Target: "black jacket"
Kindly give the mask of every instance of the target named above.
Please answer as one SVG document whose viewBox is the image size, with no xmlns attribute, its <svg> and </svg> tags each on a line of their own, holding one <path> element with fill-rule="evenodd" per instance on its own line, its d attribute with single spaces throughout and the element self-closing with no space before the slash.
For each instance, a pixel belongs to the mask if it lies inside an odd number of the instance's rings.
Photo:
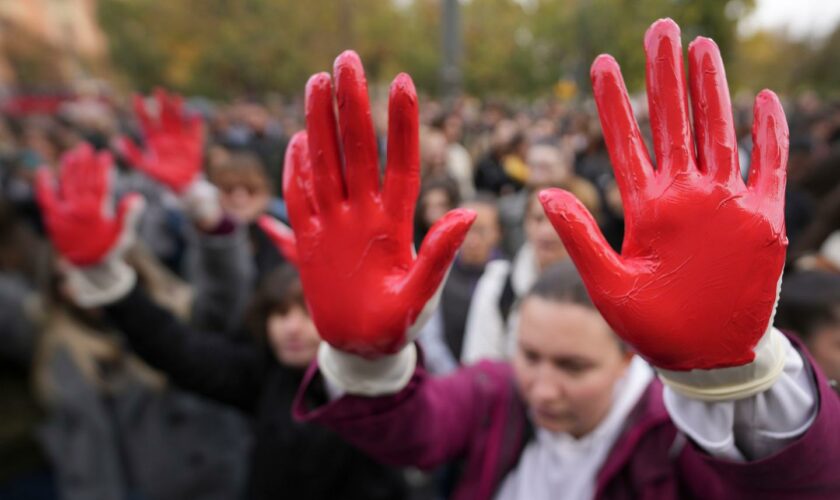
<svg viewBox="0 0 840 500">
<path fill-rule="evenodd" d="M 399 471 L 379 464 L 346 443 L 330 431 L 315 425 L 296 422 L 291 418 L 291 406 L 304 371 L 283 367 L 265 350 L 252 343 L 238 342 L 214 334 L 198 334 L 151 301 L 140 288 L 136 287 L 126 297 L 106 308 L 109 318 L 126 336 L 133 349 L 148 363 L 165 372 L 173 383 L 217 401 L 234 406 L 253 417 L 255 443 L 249 485 L 249 499 L 305 498 L 310 499 L 398 499 L 407 497 L 407 489 Z M 322 401 L 313 401 L 314 406 L 325 403 L 327 396 L 322 386 L 310 396 Z"/>
</svg>

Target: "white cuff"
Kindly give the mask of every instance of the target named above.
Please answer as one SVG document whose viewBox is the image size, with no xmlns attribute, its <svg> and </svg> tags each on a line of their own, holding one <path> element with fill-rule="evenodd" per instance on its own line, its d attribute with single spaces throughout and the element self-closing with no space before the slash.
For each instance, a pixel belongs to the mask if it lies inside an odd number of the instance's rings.
<svg viewBox="0 0 840 500">
<path fill-rule="evenodd" d="M 67 269 L 68 285 L 73 296 L 73 300 L 79 307 L 90 308 L 102 306 L 115 302 L 126 296 L 135 285 L 137 278 L 135 271 L 119 258 L 111 258 L 96 265 L 84 267 L 76 267 L 72 266 Z"/>
<path fill-rule="evenodd" d="M 415 345 L 411 343 L 402 348 L 399 352 L 371 360 L 333 348 L 327 342 L 322 342 L 318 351 L 318 362 L 320 370 L 327 382 L 344 393 L 363 396 L 380 396 L 394 394 L 401 390 L 407 385 L 413 374 L 417 363 L 417 353 Z"/>
<path fill-rule="evenodd" d="M 180 198 L 185 211 L 190 218 L 198 223 L 212 226 L 219 223 L 223 215 L 221 206 L 219 201 L 217 188 L 213 184 L 202 178 L 196 178 L 184 191 Z"/>
<path fill-rule="evenodd" d="M 785 364 L 786 352 L 785 348 L 786 340 L 783 334 L 771 326 L 755 347 L 755 358 L 753 362 L 741 366 L 704 370 L 677 371 L 657 369 L 662 382 L 676 392 L 693 399 L 704 401 L 722 401 L 744 399 L 769 389 L 782 374 Z"/>
<path fill-rule="evenodd" d="M 738 461 L 757 460 L 774 454 L 806 432 L 816 418 L 818 410 L 818 391 L 801 355 L 786 338 L 781 338 L 785 348 L 785 366 L 782 374 L 770 389 L 750 397 L 734 401 L 724 401 L 710 402 L 689 398 L 668 388 L 664 389 L 664 402 L 670 416 L 675 425 L 708 453 L 716 457 Z"/>
</svg>

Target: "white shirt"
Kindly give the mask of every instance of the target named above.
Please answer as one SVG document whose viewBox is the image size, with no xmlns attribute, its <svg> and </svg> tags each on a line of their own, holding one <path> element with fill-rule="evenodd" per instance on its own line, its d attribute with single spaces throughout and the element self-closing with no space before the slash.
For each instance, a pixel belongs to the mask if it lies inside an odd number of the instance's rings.
<svg viewBox="0 0 840 500">
<path fill-rule="evenodd" d="M 785 337 L 786 355 L 784 372 L 771 388 L 754 396 L 736 401 L 710 403 L 691 399 L 665 388 L 664 402 L 674 424 L 712 456 L 739 461 L 754 460 L 771 455 L 793 441 L 810 427 L 817 413 L 817 393 L 801 357 Z M 594 496 L 595 480 L 619 434 L 624 420 L 643 393 L 653 375 L 653 370 L 637 355 L 624 378 L 616 385 L 613 406 L 607 416 L 594 431 L 578 440 L 566 434 L 554 434 L 538 429 L 535 440 L 526 445 L 517 467 L 507 475 L 496 495 L 495 500 L 587 499 Z"/>
<path fill-rule="evenodd" d="M 495 260 L 488 263 L 484 272 L 478 282 L 471 302 L 466 324 L 464 342 L 460 360 L 465 364 L 471 364 L 483 359 L 491 359 L 504 360 L 509 359 L 515 345 L 515 333 L 518 323 L 518 314 L 516 301 L 511 309 L 506 323 L 502 317 L 499 307 L 499 301 L 504 289 L 506 279 L 510 273 L 513 291 L 517 298 L 524 296 L 537 280 L 539 273 L 533 246 L 526 242 L 517 253 L 512 263 L 502 260 Z"/>
<path fill-rule="evenodd" d="M 585 499 L 594 497 L 595 477 L 606 459 L 609 451 L 619 435 L 626 418 L 644 392 L 654 375 L 649 365 L 639 357 L 635 356 L 625 375 L 614 387 L 614 402 L 607 416 L 594 430 L 579 440 L 566 433 L 554 433 L 541 429 L 536 430 L 536 439 L 528 444 L 524 450 L 517 468 L 506 476 L 496 496 L 496 500 L 553 500 L 558 498 Z"/>
</svg>

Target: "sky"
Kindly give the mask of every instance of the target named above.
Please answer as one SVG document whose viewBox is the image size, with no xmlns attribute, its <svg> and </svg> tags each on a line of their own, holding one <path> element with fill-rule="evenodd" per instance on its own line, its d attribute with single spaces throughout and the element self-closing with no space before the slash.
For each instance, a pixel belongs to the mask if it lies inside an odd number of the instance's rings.
<svg viewBox="0 0 840 500">
<path fill-rule="evenodd" d="M 830 33 L 840 20 L 840 0 L 756 0 L 756 7 L 750 15 L 743 19 L 739 25 L 739 32 L 745 36 L 763 29 L 775 31 L 779 30 L 786 31 L 792 38 L 801 39 L 822 37 Z"/>
</svg>

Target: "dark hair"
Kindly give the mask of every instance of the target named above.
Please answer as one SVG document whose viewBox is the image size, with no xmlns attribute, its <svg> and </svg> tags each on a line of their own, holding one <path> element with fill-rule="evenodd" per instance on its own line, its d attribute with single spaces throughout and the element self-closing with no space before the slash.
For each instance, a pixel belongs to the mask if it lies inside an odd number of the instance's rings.
<svg viewBox="0 0 840 500">
<path fill-rule="evenodd" d="M 424 219 L 425 214 L 424 212 L 425 196 L 430 192 L 436 190 L 441 190 L 445 192 L 450 202 L 450 208 L 458 207 L 460 203 L 460 196 L 457 183 L 447 175 L 445 176 L 437 176 L 424 179 L 421 185 L 414 217 L 414 228 L 415 240 L 418 245 L 430 227 Z"/>
<path fill-rule="evenodd" d="M 222 171 L 249 172 L 253 172 L 265 178 L 268 184 L 271 184 L 269 174 L 264 164 L 258 155 L 250 150 L 240 149 L 232 149 L 222 148 L 225 154 L 223 159 L 208 165 L 208 175 L 211 179 L 215 179 Z"/>
<path fill-rule="evenodd" d="M 468 204 L 479 204 L 487 206 L 497 210 L 499 209 L 498 198 L 495 194 L 484 191 L 480 191 L 470 197 L 462 200 L 459 206 L 464 206 Z"/>
<path fill-rule="evenodd" d="M 295 306 L 306 308 L 302 286 L 298 272 L 295 268 L 288 264 L 283 264 L 273 270 L 262 279 L 250 304 L 247 317 L 251 332 L 256 335 L 259 341 L 265 341 L 267 334 L 267 320 L 273 314 L 285 314 Z"/>
<path fill-rule="evenodd" d="M 580 305 L 589 308 L 596 309 L 578 271 L 569 259 L 551 266 L 541 273 L 536 282 L 523 298 L 523 301 L 529 297 L 538 297 L 553 302 Z M 629 347 L 619 336 L 612 333 L 622 353 L 628 352 Z"/>
<path fill-rule="evenodd" d="M 442 175 L 440 176 L 434 176 L 423 179 L 418 196 L 418 204 L 422 202 L 425 195 L 431 191 L 436 190 L 443 190 L 447 195 L 453 207 L 457 207 L 461 201 L 457 183 L 453 178 L 448 175 Z"/>
<path fill-rule="evenodd" d="M 556 302 L 576 304 L 592 308 L 594 305 L 577 270 L 569 260 L 565 260 L 547 268 L 539 277 L 536 282 L 527 293 L 525 298 L 533 296 Z"/>
<path fill-rule="evenodd" d="M 821 271 L 798 271 L 786 275 L 782 283 L 779 303 L 774 323 L 779 328 L 793 331 L 807 342 L 812 334 L 823 325 L 840 323 L 840 275 Z"/>
</svg>

